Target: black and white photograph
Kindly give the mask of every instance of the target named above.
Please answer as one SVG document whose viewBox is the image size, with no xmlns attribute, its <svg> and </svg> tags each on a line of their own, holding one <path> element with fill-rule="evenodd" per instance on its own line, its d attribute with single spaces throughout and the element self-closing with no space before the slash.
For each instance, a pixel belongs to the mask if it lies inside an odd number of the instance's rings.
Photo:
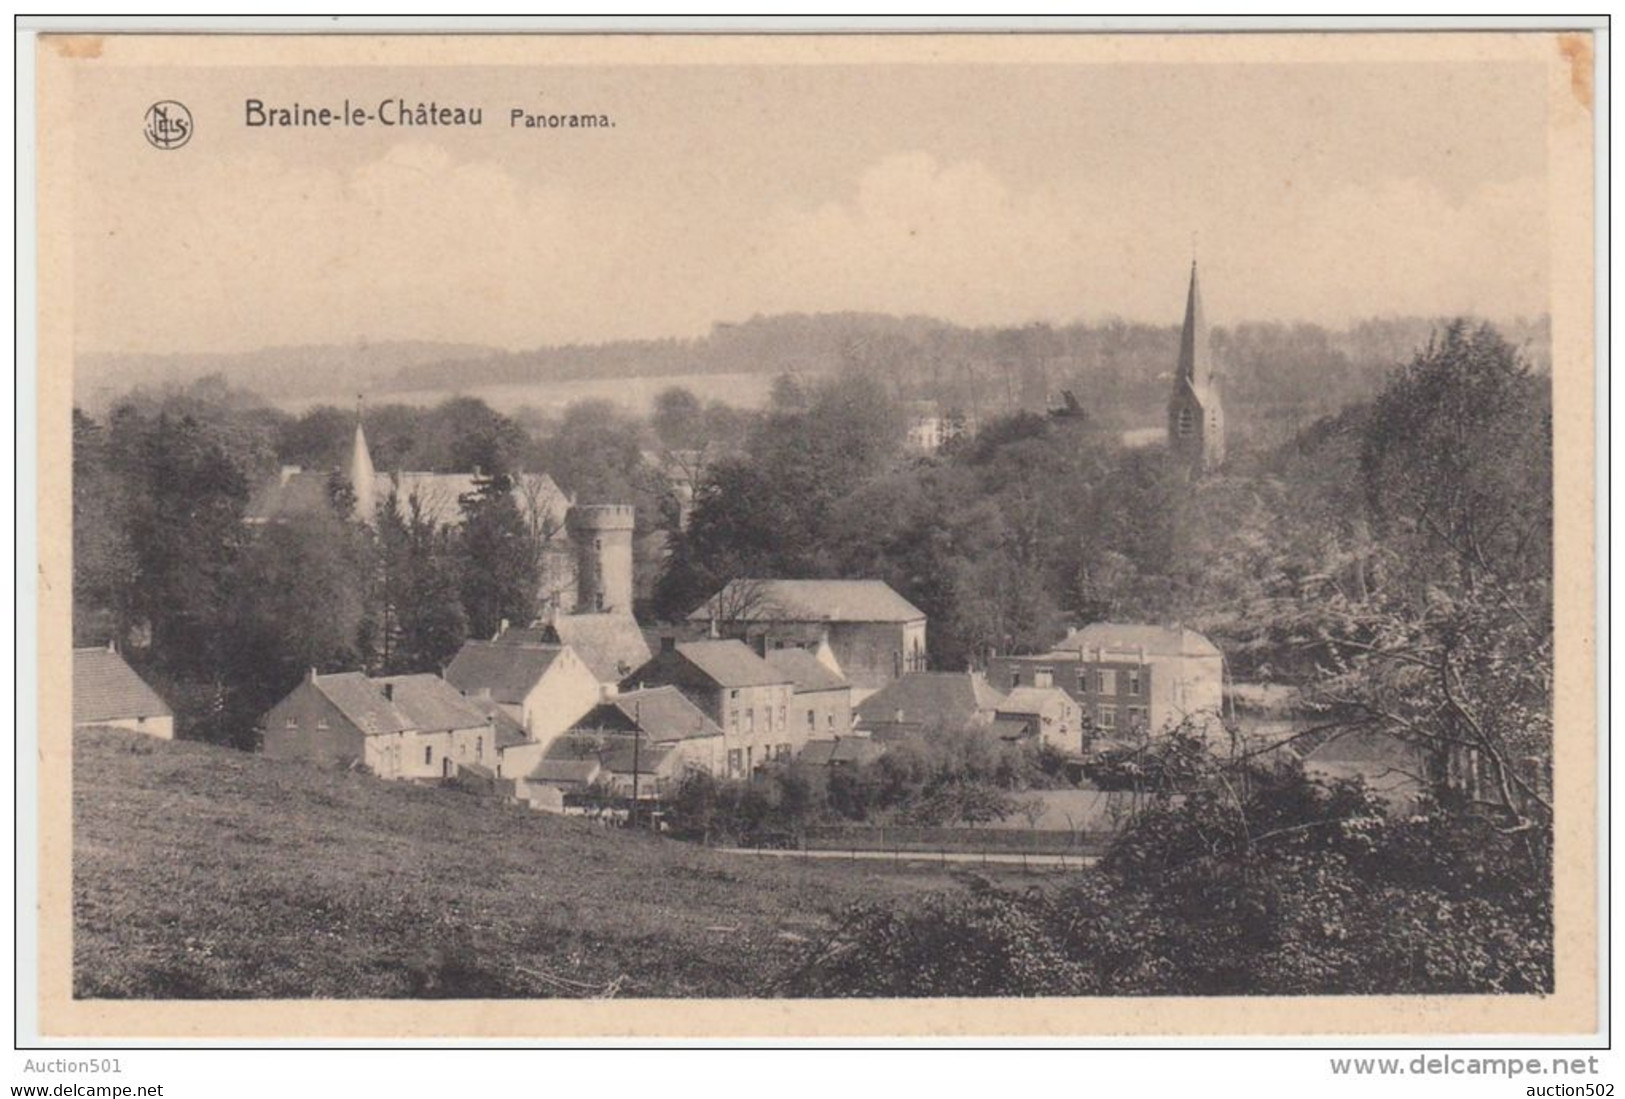
<svg viewBox="0 0 1625 1099">
<path fill-rule="evenodd" d="M 39 291 L 41 1004 L 63 1034 L 224 1036 L 282 1034 L 348 1035 L 1585 1032 L 1598 1024 L 1593 434 L 1592 34 L 1591 33 L 786 36 L 41 35 Z"/>
</svg>

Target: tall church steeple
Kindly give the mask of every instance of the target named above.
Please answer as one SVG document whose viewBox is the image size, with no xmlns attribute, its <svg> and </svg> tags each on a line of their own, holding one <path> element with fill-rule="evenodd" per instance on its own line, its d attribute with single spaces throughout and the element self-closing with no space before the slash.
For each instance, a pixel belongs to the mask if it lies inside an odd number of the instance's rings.
<svg viewBox="0 0 1625 1099">
<path fill-rule="evenodd" d="M 1223 463 L 1225 449 L 1223 409 L 1212 365 L 1208 331 L 1202 305 L 1196 263 L 1193 258 L 1177 365 L 1168 407 L 1168 440 L 1170 451 L 1185 461 L 1194 472 L 1203 472 Z"/>
<path fill-rule="evenodd" d="M 375 501 L 375 473 L 362 422 L 363 402 L 358 396 L 357 419 L 349 473 L 351 486 L 355 494 L 357 516 L 364 522 L 371 523 Z"/>
</svg>

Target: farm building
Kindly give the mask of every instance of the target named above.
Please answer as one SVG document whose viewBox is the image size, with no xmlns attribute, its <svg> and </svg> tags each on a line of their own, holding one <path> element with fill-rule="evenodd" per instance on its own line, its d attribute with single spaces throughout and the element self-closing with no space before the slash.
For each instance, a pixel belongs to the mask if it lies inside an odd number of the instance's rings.
<svg viewBox="0 0 1625 1099">
<path fill-rule="evenodd" d="M 304 760 L 339 767 L 362 765 L 384 778 L 429 780 L 454 777 L 465 764 L 489 768 L 497 760 L 498 740 L 492 717 L 470 703 L 442 678 L 425 674 L 370 679 L 359 672 L 319 675 L 313 668 L 299 685 L 261 718 L 262 751 L 271 758 Z"/>
<path fill-rule="evenodd" d="M 107 726 L 136 731 L 165 739 L 174 738 L 174 718 L 169 706 L 134 671 L 110 643 L 104 647 L 79 648 L 73 651 L 73 684 L 72 707 L 74 727 Z"/>
<path fill-rule="evenodd" d="M 674 686 L 723 729 L 726 753 L 725 772 L 728 776 L 749 776 L 758 765 L 774 759 L 790 759 L 806 738 L 805 724 L 790 721 L 793 681 L 737 639 L 684 642 L 663 639 L 660 653 L 621 683 L 624 691 L 653 686 Z"/>
<path fill-rule="evenodd" d="M 688 617 L 692 623 L 710 623 L 720 636 L 743 639 L 759 653 L 788 648 L 816 649 L 826 643 L 858 700 L 903 675 L 926 669 L 926 615 L 881 580 L 740 579 L 731 582 Z"/>
<path fill-rule="evenodd" d="M 598 679 L 569 646 L 532 643 L 507 643 L 470 640 L 466 641 L 445 671 L 445 679 L 470 699 L 489 700 L 499 705 L 530 739 L 545 742 L 566 729 L 597 703 L 603 693 Z"/>
<path fill-rule="evenodd" d="M 989 725 L 1005 696 L 992 687 L 984 676 L 975 672 L 917 672 L 905 675 L 862 701 L 856 708 L 855 728 L 879 739 L 898 739 L 923 732 Z"/>
</svg>

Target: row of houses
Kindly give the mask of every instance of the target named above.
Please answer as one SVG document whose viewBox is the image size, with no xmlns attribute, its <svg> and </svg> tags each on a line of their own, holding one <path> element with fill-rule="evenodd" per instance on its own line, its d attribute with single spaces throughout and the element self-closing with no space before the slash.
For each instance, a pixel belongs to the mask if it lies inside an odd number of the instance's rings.
<svg viewBox="0 0 1625 1099">
<path fill-rule="evenodd" d="M 880 581 L 736 581 L 675 627 L 646 631 L 626 612 L 564 615 L 466 642 L 441 673 L 383 676 L 312 670 L 261 718 L 260 742 L 267 756 L 366 769 L 381 777 L 419 782 L 458 778 L 498 783 L 536 808 L 560 811 L 588 796 L 643 800 L 661 797 L 690 770 L 743 779 L 773 765 L 843 766 L 876 757 L 889 743 L 942 728 L 977 728 L 1000 740 L 1042 743 L 1076 760 L 1105 748 L 1139 743 L 1176 725 L 1230 734 L 1239 702 L 1258 736 L 1287 742 L 1303 725 L 1276 689 L 1226 685 L 1222 654 L 1205 637 L 1186 629 L 1102 622 L 1071 631 L 1045 653 L 992 657 L 985 672 L 924 670 L 924 615 Z M 164 736 L 173 735 L 173 715 L 110 648 L 75 652 L 75 724 L 119 724 Z M 1381 751 L 1335 738 L 1312 746 L 1330 774 L 1368 770 Z"/>
</svg>

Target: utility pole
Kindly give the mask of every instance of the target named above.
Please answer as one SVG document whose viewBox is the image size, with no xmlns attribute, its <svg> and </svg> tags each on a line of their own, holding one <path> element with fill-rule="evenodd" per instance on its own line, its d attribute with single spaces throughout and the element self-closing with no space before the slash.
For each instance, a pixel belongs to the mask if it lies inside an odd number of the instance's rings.
<svg viewBox="0 0 1625 1099">
<path fill-rule="evenodd" d="M 641 708 L 641 700 L 634 701 L 634 715 L 633 787 L 632 808 L 631 818 L 634 828 L 637 824 L 637 816 L 639 809 L 640 783 Z"/>
</svg>

